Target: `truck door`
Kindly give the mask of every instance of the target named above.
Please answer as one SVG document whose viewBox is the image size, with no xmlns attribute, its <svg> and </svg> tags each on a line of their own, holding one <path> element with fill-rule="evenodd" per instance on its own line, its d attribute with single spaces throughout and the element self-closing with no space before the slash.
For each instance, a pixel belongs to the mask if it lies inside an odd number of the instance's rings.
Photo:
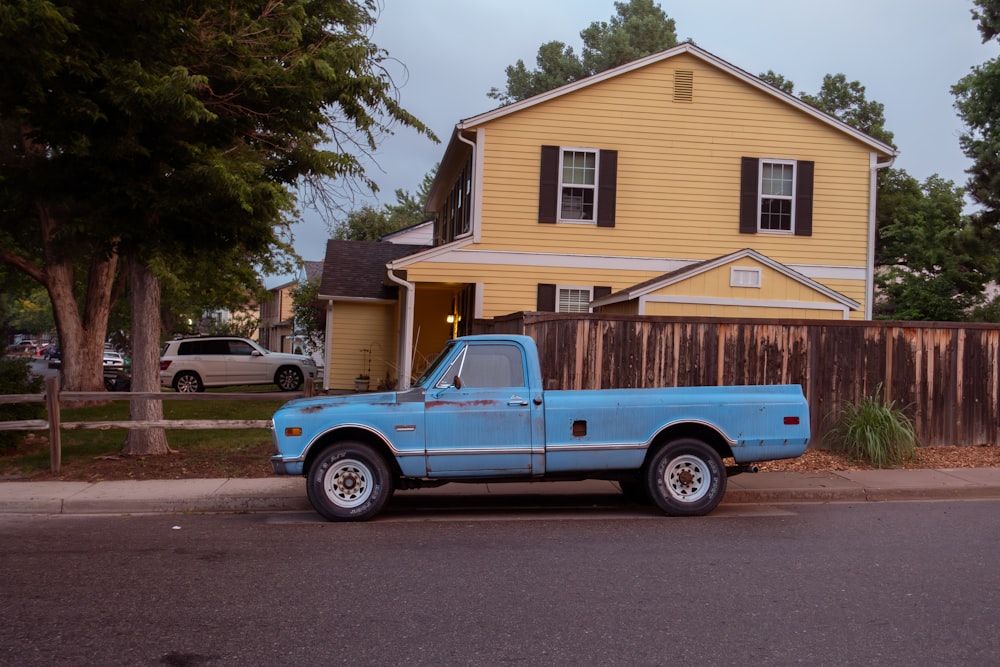
<svg viewBox="0 0 1000 667">
<path fill-rule="evenodd" d="M 530 474 L 532 469 L 532 423 L 534 407 L 529 399 L 523 352 L 518 345 L 499 342 L 468 343 L 433 388 L 425 394 L 425 416 L 427 473 L 431 477 L 445 477 Z"/>
</svg>

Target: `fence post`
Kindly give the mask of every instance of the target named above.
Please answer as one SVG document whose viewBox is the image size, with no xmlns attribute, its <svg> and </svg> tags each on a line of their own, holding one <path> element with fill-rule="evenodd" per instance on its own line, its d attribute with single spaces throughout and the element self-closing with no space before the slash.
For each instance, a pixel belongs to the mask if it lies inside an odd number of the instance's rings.
<svg viewBox="0 0 1000 667">
<path fill-rule="evenodd" d="M 315 378 L 306 378 L 304 384 L 304 397 L 315 397 Z"/>
<path fill-rule="evenodd" d="M 50 376 L 45 379 L 45 395 L 49 426 L 50 452 L 50 469 L 53 474 L 59 473 L 61 469 L 61 420 L 59 400 L 59 376 Z"/>
</svg>

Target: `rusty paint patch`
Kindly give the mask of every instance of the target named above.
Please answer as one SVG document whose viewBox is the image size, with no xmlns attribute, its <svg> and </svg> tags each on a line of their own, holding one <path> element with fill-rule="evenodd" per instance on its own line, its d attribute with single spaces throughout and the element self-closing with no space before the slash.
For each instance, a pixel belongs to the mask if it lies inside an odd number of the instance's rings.
<svg viewBox="0 0 1000 667">
<path fill-rule="evenodd" d="M 425 404 L 426 409 L 440 408 L 444 406 L 465 407 L 488 407 L 501 404 L 497 401 L 493 400 L 477 399 L 479 400 L 459 401 L 430 401 Z"/>
</svg>

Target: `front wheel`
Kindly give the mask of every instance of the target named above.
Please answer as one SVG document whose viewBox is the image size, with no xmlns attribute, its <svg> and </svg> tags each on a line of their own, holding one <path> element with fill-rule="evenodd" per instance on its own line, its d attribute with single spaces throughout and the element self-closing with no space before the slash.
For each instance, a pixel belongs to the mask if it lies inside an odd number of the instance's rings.
<svg viewBox="0 0 1000 667">
<path fill-rule="evenodd" d="M 384 458 L 370 446 L 360 442 L 345 442 L 332 445 L 323 451 L 313 463 L 308 474 L 307 483 L 307 494 L 311 504 L 317 512 L 330 521 L 364 521 L 372 518 L 380 512 L 393 492 L 393 480 Z"/>
<path fill-rule="evenodd" d="M 706 443 L 694 438 L 682 438 L 668 444 L 655 453 L 649 463 L 646 474 L 647 487 L 652 500 L 665 514 L 673 516 L 701 516 L 709 513 L 721 502 L 726 490 L 726 475 L 720 455 Z"/>
</svg>

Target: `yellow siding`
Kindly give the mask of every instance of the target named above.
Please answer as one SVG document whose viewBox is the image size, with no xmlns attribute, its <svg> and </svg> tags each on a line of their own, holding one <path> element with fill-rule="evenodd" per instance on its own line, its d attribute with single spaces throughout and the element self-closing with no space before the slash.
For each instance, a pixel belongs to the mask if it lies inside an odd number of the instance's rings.
<svg viewBox="0 0 1000 667">
<path fill-rule="evenodd" d="M 680 56 L 492 121 L 486 127 L 483 185 L 483 249 L 523 248 L 527 240 L 532 249 L 631 256 L 635 255 L 708 259 L 749 246 L 781 262 L 862 266 L 866 265 L 869 148 L 844 134 L 694 58 Z M 572 224 L 540 225 L 536 222 L 540 144 L 618 149 L 617 227 L 608 229 Z M 816 161 L 813 237 L 800 237 L 784 234 L 738 234 L 740 158 L 746 155 Z M 694 103 L 676 103 L 670 98 L 674 68 L 694 70 Z"/>
<path fill-rule="evenodd" d="M 748 247 L 782 264 L 812 266 L 817 274 L 843 274 L 843 269 L 856 270 L 856 279 L 813 279 L 862 305 L 849 317 L 862 320 L 865 312 L 871 146 L 691 55 L 683 54 L 483 122 L 481 206 L 481 242 L 465 247 L 469 251 L 509 251 L 539 254 L 530 266 L 428 261 L 408 266 L 408 279 L 417 283 L 484 283 L 483 316 L 487 318 L 535 308 L 539 282 L 568 286 L 609 286 L 617 292 L 663 273 L 635 266 L 637 257 L 700 262 Z M 540 145 L 618 150 L 616 227 L 601 229 L 591 224 L 538 224 Z M 740 159 L 744 156 L 814 161 L 813 236 L 770 233 L 739 234 Z M 746 299 L 747 289 L 730 288 L 727 267 L 676 288 L 703 297 Z M 826 297 L 791 280 L 765 274 L 764 287 L 755 291 L 762 300 L 823 301 Z M 673 101 L 673 75 L 677 69 L 694 72 L 693 102 Z M 815 313 L 794 313 L 794 309 L 775 309 L 765 317 L 813 317 Z M 690 307 L 701 315 L 721 315 L 727 309 L 716 306 Z M 582 268 L 558 268 L 552 256 L 567 256 Z M 840 317 L 839 311 L 819 311 L 823 317 Z M 597 268 L 606 266 L 610 257 L 615 269 Z"/>
<path fill-rule="evenodd" d="M 693 304 L 649 303 L 646 308 L 645 315 L 688 317 L 722 317 L 784 319 L 829 319 L 842 320 L 842 314 L 838 311 L 786 308 L 760 307 L 728 306 Z"/>
<path fill-rule="evenodd" d="M 766 300 L 832 302 L 830 298 L 803 284 L 788 277 L 769 267 L 749 258 L 745 258 L 686 279 L 653 292 L 648 296 L 700 296 L 720 299 L 739 300 Z M 731 286 L 730 269 L 735 266 L 741 268 L 750 268 L 761 269 L 760 288 Z"/>
<path fill-rule="evenodd" d="M 408 279 L 415 282 L 479 282 L 487 285 L 483 299 L 483 317 L 489 318 L 525 310 L 535 310 L 538 283 L 551 283 L 563 286 L 609 286 L 616 292 L 662 274 L 639 271 L 571 269 L 526 266 L 443 263 L 425 262 L 408 268 Z M 762 275 L 762 283 L 769 296 L 763 296 L 763 290 L 729 287 L 729 264 L 708 273 L 716 277 L 711 289 L 699 275 L 670 288 L 678 294 L 746 299 L 749 292 L 761 299 L 810 300 L 825 300 L 822 295 L 766 267 L 767 273 Z M 864 281 L 835 281 L 817 280 L 815 281 L 863 304 Z M 735 266 L 758 265 L 754 260 L 745 259 L 736 261 Z M 863 319 L 863 310 L 851 315 Z"/>
<path fill-rule="evenodd" d="M 336 302 L 333 307 L 333 331 L 327 333 L 333 345 L 330 358 L 326 360 L 326 388 L 341 390 L 353 389 L 355 378 L 364 371 L 362 350 L 371 348 L 371 389 L 375 388 L 378 380 L 384 377 L 388 371 L 395 378 L 396 330 L 395 320 L 396 308 L 394 304 L 371 304 Z"/>
</svg>

